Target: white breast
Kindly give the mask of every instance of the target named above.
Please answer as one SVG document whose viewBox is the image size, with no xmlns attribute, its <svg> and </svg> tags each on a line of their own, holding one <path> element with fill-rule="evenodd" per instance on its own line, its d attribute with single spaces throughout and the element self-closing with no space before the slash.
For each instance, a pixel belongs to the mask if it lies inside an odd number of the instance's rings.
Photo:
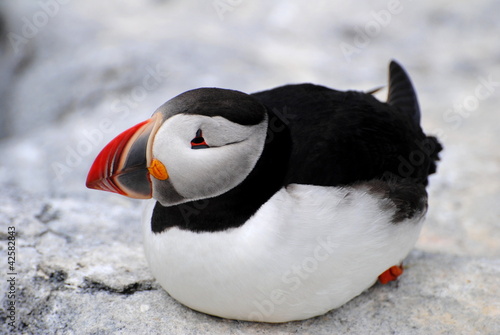
<svg viewBox="0 0 500 335">
<path fill-rule="evenodd" d="M 390 222 L 393 213 L 384 202 L 388 201 L 368 193 L 364 188 L 344 188 L 303 185 L 290 185 L 278 192 L 251 218 L 241 227 L 222 232 L 208 233 L 198 233 L 172 228 L 160 234 L 151 233 L 150 222 L 153 202 L 145 212 L 143 223 L 145 251 L 153 274 L 165 290 L 174 298 L 191 308 L 209 314 L 231 319 L 273 322 L 281 322 L 304 319 L 320 315 L 345 303 L 372 285 L 380 274 L 392 266 L 400 264 L 414 245 L 421 229 L 423 214 L 396 224 Z"/>
</svg>

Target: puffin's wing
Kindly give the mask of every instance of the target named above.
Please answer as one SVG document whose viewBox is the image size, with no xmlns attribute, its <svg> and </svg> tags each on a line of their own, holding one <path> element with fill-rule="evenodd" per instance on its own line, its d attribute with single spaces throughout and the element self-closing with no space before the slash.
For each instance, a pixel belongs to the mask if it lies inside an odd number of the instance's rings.
<svg viewBox="0 0 500 335">
<path fill-rule="evenodd" d="M 340 91 L 321 86 L 309 84 L 288 85 L 265 91 L 251 94 L 270 110 L 269 120 L 279 119 L 290 129 L 290 139 L 291 153 L 285 182 L 292 183 L 331 186 L 347 185 L 363 180 L 379 179 L 390 174 L 411 178 L 426 185 L 428 175 L 436 170 L 435 165 L 441 146 L 436 138 L 425 135 L 420 125 L 420 111 L 415 91 L 407 74 L 397 62 L 391 61 L 389 69 L 389 96 L 387 102 L 381 102 L 371 94 L 355 91 Z M 417 156 L 421 159 L 416 165 L 410 162 Z M 284 132 L 270 132 L 276 137 Z M 284 125 L 276 128 L 283 129 Z"/>
<path fill-rule="evenodd" d="M 387 103 L 392 106 L 398 108 L 403 112 L 411 116 L 415 124 L 420 125 L 420 110 L 416 94 L 410 79 L 405 70 L 394 60 L 390 62 L 389 71 L 389 90 Z"/>
</svg>

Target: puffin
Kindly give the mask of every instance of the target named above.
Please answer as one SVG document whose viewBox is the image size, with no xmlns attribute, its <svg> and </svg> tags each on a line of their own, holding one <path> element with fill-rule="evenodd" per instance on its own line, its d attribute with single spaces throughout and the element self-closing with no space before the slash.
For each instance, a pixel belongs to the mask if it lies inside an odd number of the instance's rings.
<svg viewBox="0 0 500 335">
<path fill-rule="evenodd" d="M 336 309 L 379 282 L 384 284 L 397 279 L 403 272 L 402 263 L 416 244 L 428 206 L 427 188 L 429 175 L 435 172 L 442 146 L 436 137 L 425 135 L 420 124 L 421 114 L 415 91 L 407 73 L 396 61 L 390 61 L 387 102 L 380 102 L 371 92 L 341 91 L 309 83 L 287 85 L 251 94 L 229 89 L 205 87 L 184 92 L 163 104 L 146 120 L 121 133 L 101 150 L 89 171 L 86 183 L 87 188 L 112 192 L 132 198 L 148 199 L 142 213 L 142 229 L 145 254 L 152 274 L 169 295 L 182 304 L 196 311 L 227 319 L 278 323 L 312 318 Z"/>
</svg>

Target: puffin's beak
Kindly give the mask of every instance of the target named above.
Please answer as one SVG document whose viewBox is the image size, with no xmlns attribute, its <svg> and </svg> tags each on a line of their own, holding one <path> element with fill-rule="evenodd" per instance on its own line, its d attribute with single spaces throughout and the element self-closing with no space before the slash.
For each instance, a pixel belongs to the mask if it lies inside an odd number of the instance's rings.
<svg viewBox="0 0 500 335">
<path fill-rule="evenodd" d="M 112 192 L 127 196 L 133 198 L 144 199 L 148 199 L 152 197 L 152 189 L 150 175 L 151 168 L 160 162 L 152 160 L 151 153 L 152 139 L 162 122 L 161 113 L 155 113 L 153 117 L 126 130 L 111 141 L 97 156 L 87 176 L 86 185 L 88 188 Z"/>
</svg>

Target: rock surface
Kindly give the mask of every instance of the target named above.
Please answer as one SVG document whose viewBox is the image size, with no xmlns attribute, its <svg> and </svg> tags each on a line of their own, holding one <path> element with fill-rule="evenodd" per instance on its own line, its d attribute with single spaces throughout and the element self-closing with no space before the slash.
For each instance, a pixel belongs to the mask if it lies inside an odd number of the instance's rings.
<svg viewBox="0 0 500 335">
<path fill-rule="evenodd" d="M 499 1 L 487 0 L 456 4 L 445 1 L 364 1 L 356 3 L 265 1 L 117 1 L 22 0 L 0 3 L 0 190 L 0 220 L 1 280 L 0 331 L 27 334 L 332 334 L 361 334 L 384 333 L 409 334 L 500 334 L 500 154 L 497 147 L 500 142 L 500 86 Z M 387 64 L 392 57 L 399 60 L 410 73 L 419 94 L 425 131 L 439 135 L 445 146 L 438 174 L 431 178 L 429 217 L 415 250 L 406 261 L 406 272 L 396 283 L 375 286 L 337 310 L 309 320 L 276 325 L 229 321 L 197 313 L 173 301 L 152 278 L 142 251 L 140 228 L 141 202 L 84 189 L 86 172 L 100 149 L 120 131 L 148 117 L 164 101 L 188 89 L 204 86 L 226 87 L 251 92 L 293 82 L 313 82 L 340 89 L 368 90 L 386 83 Z M 16 229 L 15 296 L 16 318 L 14 331 L 8 324 L 9 302 L 8 226 Z"/>
</svg>

